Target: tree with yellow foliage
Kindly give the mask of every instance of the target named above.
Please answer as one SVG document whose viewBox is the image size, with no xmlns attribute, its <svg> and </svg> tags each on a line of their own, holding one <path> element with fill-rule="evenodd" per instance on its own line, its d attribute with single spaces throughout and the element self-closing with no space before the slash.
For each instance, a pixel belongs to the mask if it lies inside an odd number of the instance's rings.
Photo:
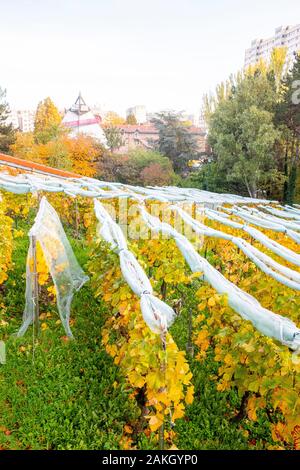
<svg viewBox="0 0 300 470">
<path fill-rule="evenodd" d="M 34 162 L 43 164 L 45 163 L 40 155 L 36 151 L 36 145 L 34 140 L 34 136 L 32 132 L 24 133 L 26 132 L 17 132 L 15 141 L 10 147 L 10 153 L 14 156 L 22 159 L 34 161 Z"/>
<path fill-rule="evenodd" d="M 122 125 L 126 123 L 125 119 L 118 115 L 116 112 L 112 111 L 108 111 L 105 116 L 104 120 L 104 124 L 107 125 L 114 126 L 118 125 Z"/>
<path fill-rule="evenodd" d="M 88 136 L 82 134 L 74 138 L 65 137 L 63 140 L 64 143 L 72 164 L 72 171 L 79 174 L 84 176 L 91 177 L 95 176 L 97 171 L 96 168 L 96 162 L 100 159 L 102 152 L 100 146 L 96 143 L 94 139 Z"/>
<path fill-rule="evenodd" d="M 286 75 L 288 68 L 291 64 L 286 63 L 287 55 L 287 47 L 278 47 L 273 49 L 271 53 L 270 60 L 268 63 L 261 57 L 258 62 L 252 65 L 248 66 L 244 74 L 252 76 L 258 72 L 262 75 L 266 75 L 271 72 L 274 76 L 277 88 L 277 92 L 279 90 L 282 78 Z"/>
<path fill-rule="evenodd" d="M 287 71 L 287 67 L 291 66 L 290 65 L 289 62 L 286 67 L 287 51 L 287 47 L 280 47 L 278 48 L 274 48 L 271 54 L 270 64 L 269 66 L 270 70 L 274 73 L 275 80 L 276 82 L 277 90 L 279 90 L 283 76 L 285 75 Z"/>
<path fill-rule="evenodd" d="M 96 163 L 102 155 L 101 149 L 94 139 L 84 135 L 80 135 L 75 138 L 71 138 L 65 135 L 60 135 L 57 138 L 46 143 L 36 143 L 32 133 L 17 133 L 16 142 L 10 148 L 11 153 L 16 157 L 42 164 L 56 168 L 72 171 L 85 176 L 91 177 L 96 175 Z"/>
<path fill-rule="evenodd" d="M 62 118 L 57 108 L 51 99 L 48 97 L 39 103 L 37 109 L 35 118 L 34 129 L 34 136 L 36 143 L 40 143 L 45 144 L 54 138 L 58 136 L 61 132 L 60 125 Z"/>
</svg>

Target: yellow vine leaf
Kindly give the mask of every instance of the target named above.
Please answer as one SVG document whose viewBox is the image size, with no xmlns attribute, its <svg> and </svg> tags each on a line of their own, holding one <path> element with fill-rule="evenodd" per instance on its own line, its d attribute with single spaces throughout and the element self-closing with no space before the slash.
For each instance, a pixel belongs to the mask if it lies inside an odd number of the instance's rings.
<svg viewBox="0 0 300 470">
<path fill-rule="evenodd" d="M 151 416 L 150 421 L 149 419 L 149 424 L 151 431 L 155 432 L 155 431 L 161 427 L 163 423 L 163 419 L 157 417 L 157 415 L 155 416 Z"/>
<path fill-rule="evenodd" d="M 248 418 L 252 421 L 257 421 L 256 406 L 257 406 L 256 402 L 256 398 L 255 397 L 251 397 L 248 402 L 247 409 L 247 414 Z"/>
<path fill-rule="evenodd" d="M 128 378 L 131 384 L 132 385 L 139 388 L 143 387 L 143 386 L 145 383 L 145 378 L 139 374 L 134 370 L 128 374 Z"/>
<path fill-rule="evenodd" d="M 178 403 L 176 407 L 172 416 L 173 421 L 175 421 L 175 420 L 183 417 L 184 415 L 184 405 L 182 403 Z"/>
<path fill-rule="evenodd" d="M 297 425 L 292 432 L 292 436 L 294 441 L 294 449 L 296 450 L 300 450 L 300 426 L 298 425 Z"/>
<path fill-rule="evenodd" d="M 193 402 L 194 396 L 194 386 L 192 385 L 189 387 L 188 387 L 185 398 L 186 404 L 191 404 Z"/>
</svg>

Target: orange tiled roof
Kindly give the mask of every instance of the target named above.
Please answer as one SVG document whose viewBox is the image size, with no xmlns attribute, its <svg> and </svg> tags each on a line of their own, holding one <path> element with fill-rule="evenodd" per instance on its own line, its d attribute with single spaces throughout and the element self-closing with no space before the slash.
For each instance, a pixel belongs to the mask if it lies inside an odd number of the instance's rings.
<svg viewBox="0 0 300 470">
<path fill-rule="evenodd" d="M 12 166 L 18 168 L 28 171 L 45 173 L 53 176 L 57 176 L 71 178 L 80 178 L 81 176 L 75 173 L 67 171 L 57 169 L 40 164 L 22 159 L 14 157 L 1 153 L 0 154 L 0 165 Z"/>
</svg>

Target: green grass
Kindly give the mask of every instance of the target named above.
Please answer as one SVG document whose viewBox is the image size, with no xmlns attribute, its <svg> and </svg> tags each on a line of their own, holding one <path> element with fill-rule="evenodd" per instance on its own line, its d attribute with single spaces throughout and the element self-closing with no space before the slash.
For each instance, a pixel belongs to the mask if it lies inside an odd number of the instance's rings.
<svg viewBox="0 0 300 470">
<path fill-rule="evenodd" d="M 240 450 L 265 449 L 268 444 L 272 442 L 269 425 L 264 416 L 259 416 L 258 421 L 254 423 L 246 417 L 240 423 L 233 420 L 239 410 L 241 399 L 235 390 L 228 391 L 221 393 L 216 390 L 216 383 L 213 379 L 217 374 L 218 365 L 213 361 L 213 351 L 208 351 L 208 358 L 201 363 L 187 354 L 193 377 L 192 381 L 195 387 L 195 395 L 194 402 L 187 407 L 185 417 L 176 422 L 175 430 L 177 434 L 176 442 L 179 449 L 192 450 Z M 195 281 L 193 287 L 182 287 L 184 298 L 184 307 L 181 314 L 171 328 L 171 333 L 176 343 L 181 350 L 185 350 L 188 342 L 188 310 L 197 314 L 197 300 L 196 292 L 199 287 L 199 282 Z"/>
<path fill-rule="evenodd" d="M 125 382 L 119 371 L 101 345 L 101 328 L 103 324 L 105 307 L 100 303 L 96 302 L 87 284 L 75 297 L 72 306 L 72 317 L 77 319 L 72 327 L 76 341 L 66 341 L 61 324 L 56 324 L 58 317 L 53 308 L 46 310 L 51 312 L 51 318 L 44 320 L 49 328 L 39 334 L 38 341 L 33 343 L 31 327 L 24 338 L 16 339 L 10 335 L 20 326 L 24 301 L 25 281 L 23 276 L 27 249 L 27 239 L 18 240 L 14 253 L 14 267 L 5 286 L 2 296 L 7 307 L 5 313 L 0 316 L 0 320 L 8 321 L 8 325 L 1 325 L 0 337 L 6 339 L 7 361 L 5 365 L 0 366 L 0 448 L 20 449 L 118 449 L 123 430 L 123 425 L 137 418 L 139 411 L 134 400 L 130 399 L 125 388 Z M 81 262 L 85 262 L 85 253 L 77 242 L 76 253 Z"/>
</svg>

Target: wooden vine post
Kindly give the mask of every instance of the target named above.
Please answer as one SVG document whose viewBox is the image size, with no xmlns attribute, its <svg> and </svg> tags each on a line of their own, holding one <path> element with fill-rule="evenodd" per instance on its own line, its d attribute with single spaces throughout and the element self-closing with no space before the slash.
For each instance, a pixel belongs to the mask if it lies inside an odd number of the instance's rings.
<svg viewBox="0 0 300 470">
<path fill-rule="evenodd" d="M 76 197 L 75 202 L 75 235 L 78 240 L 79 237 L 79 217 L 78 202 Z"/>
<path fill-rule="evenodd" d="M 161 390 L 167 392 L 166 379 L 166 370 L 167 366 L 166 351 L 166 333 L 163 333 L 161 337 L 162 342 L 163 358 L 161 365 L 161 369 L 163 373 L 165 380 L 165 384 L 163 389 Z M 164 450 L 164 421 L 163 423 L 159 429 L 159 450 Z M 164 418 L 165 410 L 165 406 L 163 406 L 163 416 Z"/>
<path fill-rule="evenodd" d="M 32 296 L 33 294 L 34 311 L 33 326 L 36 333 L 37 334 L 38 334 L 39 328 L 39 286 L 38 281 L 37 260 L 36 237 L 35 236 L 31 236 L 32 251 L 33 263 L 33 289 Z"/>
<path fill-rule="evenodd" d="M 192 340 L 192 336 L 193 330 L 192 332 L 193 325 L 192 314 L 192 310 L 190 307 L 188 310 L 188 341 L 186 346 L 187 352 L 191 357 L 194 357 L 194 348 Z"/>
</svg>

